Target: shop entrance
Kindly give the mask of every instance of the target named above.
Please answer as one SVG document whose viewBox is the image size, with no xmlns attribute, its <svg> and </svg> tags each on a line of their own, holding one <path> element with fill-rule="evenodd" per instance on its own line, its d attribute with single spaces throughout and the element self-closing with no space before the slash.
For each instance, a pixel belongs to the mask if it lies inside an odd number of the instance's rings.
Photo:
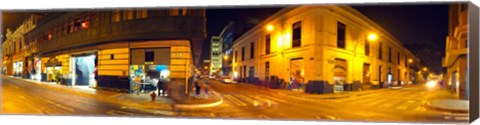
<svg viewBox="0 0 480 125">
<path fill-rule="evenodd" d="M 170 48 L 145 48 L 141 49 L 131 49 L 131 65 L 129 66 L 130 78 L 130 92 L 139 93 L 148 93 L 157 90 L 157 87 L 161 89 L 157 92 L 164 93 L 165 88 L 164 90 L 163 85 L 159 85 L 158 83 L 167 83 L 170 79 Z M 183 66 L 182 62 L 177 62 L 181 63 L 176 66 Z M 157 82 L 161 80 L 163 82 Z"/>
<path fill-rule="evenodd" d="M 14 76 L 19 77 L 23 76 L 22 75 L 23 67 L 23 61 L 16 61 L 15 63 L 14 61 L 13 68 L 14 72 Z"/>
<path fill-rule="evenodd" d="M 94 87 L 96 86 L 95 71 L 96 65 L 97 67 L 96 60 L 96 55 L 94 54 L 90 54 L 88 55 L 74 56 L 70 57 L 72 58 L 72 70 L 73 68 L 72 77 L 72 86 L 87 86 Z"/>
<path fill-rule="evenodd" d="M 290 67 L 291 83 L 292 83 L 291 88 L 301 88 L 302 83 L 303 85 L 304 75 L 304 62 L 303 58 L 295 58 L 297 59 L 292 59 L 290 62 Z"/>
<path fill-rule="evenodd" d="M 347 61 L 343 59 L 335 59 L 334 74 L 334 81 L 335 83 L 334 88 L 334 92 L 339 92 L 344 91 L 344 84 L 346 84 L 347 74 Z"/>
<path fill-rule="evenodd" d="M 60 65 L 48 65 L 46 66 L 47 74 L 47 81 L 52 82 L 56 82 L 60 80 L 60 78 L 59 80 L 61 73 L 62 75 L 62 66 Z"/>
</svg>

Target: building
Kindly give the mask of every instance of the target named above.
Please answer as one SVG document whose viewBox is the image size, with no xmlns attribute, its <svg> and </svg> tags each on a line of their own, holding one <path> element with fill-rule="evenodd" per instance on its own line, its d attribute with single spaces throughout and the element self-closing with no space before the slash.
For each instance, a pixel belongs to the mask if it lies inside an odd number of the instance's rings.
<svg viewBox="0 0 480 125">
<path fill-rule="evenodd" d="M 348 6 L 323 5 L 325 6 L 309 6 L 287 7 L 274 14 L 235 40 L 233 47 L 234 56 L 232 69 L 237 75 L 235 77 L 241 81 L 269 80 L 270 76 L 275 76 L 288 82 L 291 78 L 307 84 L 310 82 L 319 81 L 329 86 L 335 86 L 334 91 L 366 89 L 370 87 L 379 87 L 379 83 L 393 84 L 397 82 L 410 83 L 415 72 L 410 65 L 416 65 L 420 60 L 408 50 L 402 46 L 400 42 L 380 26 L 366 17 L 356 10 Z"/>
<path fill-rule="evenodd" d="M 222 43 L 220 39 L 220 37 L 216 36 L 212 36 L 211 39 L 211 56 L 210 54 L 211 60 L 210 58 L 211 62 L 209 67 L 210 69 L 210 75 L 219 75 L 221 74 L 222 62 Z"/>
<path fill-rule="evenodd" d="M 212 61 L 208 60 L 203 60 L 202 67 L 202 69 L 200 70 L 203 75 L 210 75 L 210 65 L 211 67 L 210 62 Z"/>
<path fill-rule="evenodd" d="M 195 66 L 199 61 L 199 57 L 206 33 L 205 26 L 205 9 L 172 8 L 164 10 L 131 9 L 107 11 L 80 11 L 63 13 L 51 20 L 38 24 L 36 28 L 24 35 L 26 44 L 36 45 L 38 51 L 34 58 L 39 58 L 41 81 L 58 81 L 64 84 L 74 86 L 89 86 L 95 88 L 131 92 L 136 91 L 134 79 L 139 77 L 143 82 L 147 82 L 148 78 L 155 78 L 169 80 L 183 85 L 187 85 L 187 80 L 194 72 Z"/>
<path fill-rule="evenodd" d="M 464 99 L 468 99 L 468 81 L 466 77 L 467 71 L 468 65 L 467 67 L 468 62 L 467 57 L 468 53 L 467 34 L 468 21 L 467 2 L 462 4 L 453 4 L 449 6 L 449 26 L 448 35 L 446 39 L 446 54 L 443 60 L 443 67 L 446 67 L 447 71 L 445 75 L 448 85 L 452 92 L 453 92 L 460 98 Z"/>
<path fill-rule="evenodd" d="M 222 53 L 223 58 L 222 71 L 224 76 L 230 76 L 232 77 L 234 75 L 232 71 L 233 53 L 233 44 L 234 40 L 241 36 L 243 34 L 250 29 L 255 26 L 254 24 L 243 21 L 240 21 L 236 22 L 229 22 L 222 30 L 219 36 L 223 46 Z"/>
<path fill-rule="evenodd" d="M 11 75 L 25 78 L 30 77 L 30 73 L 34 71 L 27 70 L 27 67 L 32 66 L 32 60 L 26 57 L 31 54 L 27 50 L 29 45 L 26 44 L 24 35 L 36 27 L 38 19 L 41 17 L 37 15 L 31 15 L 19 26 L 12 33 L 11 29 L 7 29 L 6 38 L 2 45 L 3 54 L 2 55 L 3 59 L 3 63 L 2 72 L 7 75 Z"/>
</svg>

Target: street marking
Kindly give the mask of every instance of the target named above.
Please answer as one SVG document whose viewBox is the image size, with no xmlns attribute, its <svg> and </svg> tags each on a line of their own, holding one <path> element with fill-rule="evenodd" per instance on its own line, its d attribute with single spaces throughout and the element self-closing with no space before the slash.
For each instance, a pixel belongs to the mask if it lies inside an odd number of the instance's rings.
<svg viewBox="0 0 480 125">
<path fill-rule="evenodd" d="M 274 97 L 266 96 L 259 96 L 261 97 L 272 100 L 279 102 L 288 102 L 285 100 L 279 99 Z"/>
<path fill-rule="evenodd" d="M 256 100 L 254 100 L 243 95 L 238 95 L 237 97 L 241 98 L 246 101 L 251 103 L 255 106 L 258 106 L 259 104 L 260 103 Z"/>
<path fill-rule="evenodd" d="M 244 103 L 230 95 L 225 95 L 223 96 L 232 102 L 239 106 L 244 106 L 248 105 Z"/>
<path fill-rule="evenodd" d="M 404 110 L 405 110 L 412 104 L 416 102 L 413 100 L 409 100 L 405 103 L 404 103 L 400 106 L 395 109 Z"/>
<path fill-rule="evenodd" d="M 120 116 L 121 115 L 138 115 L 136 114 L 123 111 L 115 110 L 111 110 L 105 113 L 107 113 L 107 114 Z"/>
<path fill-rule="evenodd" d="M 17 86 L 11 85 L 13 88 L 18 89 L 19 89 Z"/>
<path fill-rule="evenodd" d="M 269 119 L 271 118 L 263 114 L 262 115 L 258 115 L 258 117 L 268 119 Z"/>
<path fill-rule="evenodd" d="M 324 118 L 333 120 L 338 119 L 336 117 L 329 115 L 325 115 L 324 117 L 318 116 L 316 116 L 316 119 L 326 119 Z"/>
<path fill-rule="evenodd" d="M 52 100 L 45 99 L 47 102 L 52 104 L 60 108 L 71 111 L 72 111 L 73 113 L 74 109 L 66 107 L 57 103 L 50 101 Z"/>
</svg>

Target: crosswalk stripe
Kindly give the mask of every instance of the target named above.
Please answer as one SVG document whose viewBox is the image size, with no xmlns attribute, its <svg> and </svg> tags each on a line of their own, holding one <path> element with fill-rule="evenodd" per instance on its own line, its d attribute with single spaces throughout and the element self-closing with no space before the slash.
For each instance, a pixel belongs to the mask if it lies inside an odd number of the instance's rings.
<svg viewBox="0 0 480 125">
<path fill-rule="evenodd" d="M 391 101 L 390 99 L 385 99 L 375 98 L 376 101 L 375 101 L 371 103 L 367 104 L 367 106 L 373 106 L 379 104 L 385 103 Z"/>
<path fill-rule="evenodd" d="M 395 100 L 391 100 L 390 103 L 385 103 L 382 105 L 377 106 L 380 108 L 387 108 L 401 101 L 402 100 L 397 99 Z"/>
<path fill-rule="evenodd" d="M 273 100 L 279 102 L 288 102 L 285 100 L 279 99 L 274 97 L 266 96 L 261 96 L 261 97 Z"/>
<path fill-rule="evenodd" d="M 225 95 L 223 96 L 232 102 L 239 106 L 246 106 L 246 104 L 239 100 L 230 95 Z"/>
<path fill-rule="evenodd" d="M 243 95 L 239 95 L 236 97 L 238 97 L 254 105 L 255 106 L 259 105 L 259 102 L 256 100 L 255 100 Z"/>
<path fill-rule="evenodd" d="M 356 101 L 351 102 L 348 104 L 355 105 L 365 105 L 365 103 L 371 102 L 375 100 L 377 98 L 362 98 Z"/>
<path fill-rule="evenodd" d="M 413 100 L 409 100 L 405 102 L 400 106 L 395 109 L 405 110 L 414 103 L 416 102 Z"/>
</svg>

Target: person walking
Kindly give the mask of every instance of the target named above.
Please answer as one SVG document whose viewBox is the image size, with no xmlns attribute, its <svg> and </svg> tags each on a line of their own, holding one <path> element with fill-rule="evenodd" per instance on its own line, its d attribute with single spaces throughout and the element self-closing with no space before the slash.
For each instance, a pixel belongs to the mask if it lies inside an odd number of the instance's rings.
<svg viewBox="0 0 480 125">
<path fill-rule="evenodd" d="M 199 77 L 197 75 L 195 82 L 194 82 L 196 94 L 197 96 L 200 94 L 201 88 L 201 84 L 200 86 L 201 82 L 201 81 Z"/>
<path fill-rule="evenodd" d="M 159 81 L 158 79 L 157 86 L 158 96 L 165 96 L 165 92 L 166 94 L 164 87 L 165 89 L 164 84 L 165 86 L 165 81 L 161 79 Z"/>
</svg>

